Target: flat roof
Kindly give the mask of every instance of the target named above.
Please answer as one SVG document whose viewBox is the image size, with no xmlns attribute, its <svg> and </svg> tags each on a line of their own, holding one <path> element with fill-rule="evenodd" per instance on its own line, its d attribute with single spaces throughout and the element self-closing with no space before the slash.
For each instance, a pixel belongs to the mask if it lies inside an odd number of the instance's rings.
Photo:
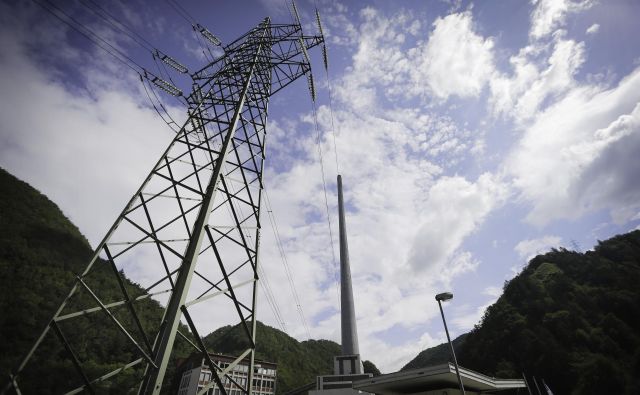
<svg viewBox="0 0 640 395">
<path fill-rule="evenodd" d="M 454 365 L 449 363 L 417 369 L 392 373 L 353 382 L 353 389 L 384 395 L 389 394 L 406 394 L 446 388 L 459 388 Z M 476 391 L 497 391 L 520 388 L 527 388 L 523 379 L 499 379 L 481 374 L 472 370 L 460 367 L 460 375 L 465 389 Z"/>
</svg>

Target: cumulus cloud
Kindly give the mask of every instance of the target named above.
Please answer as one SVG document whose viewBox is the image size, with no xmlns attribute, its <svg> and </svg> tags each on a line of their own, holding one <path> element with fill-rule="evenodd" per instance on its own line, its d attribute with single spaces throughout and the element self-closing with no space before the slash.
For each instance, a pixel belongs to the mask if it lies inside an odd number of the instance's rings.
<svg viewBox="0 0 640 395">
<path fill-rule="evenodd" d="M 20 28 L 11 25 L 11 35 L 5 30 L 0 35 L 0 40 L 4 55 L 0 59 L 0 121 L 0 162 L 7 170 L 34 185 L 60 205 L 94 245 L 99 241 L 137 187 L 172 137 L 171 131 L 144 102 L 142 94 L 137 88 L 136 80 L 119 69 L 97 69 L 90 66 L 82 70 L 88 82 L 88 90 L 81 91 L 73 90 L 52 78 L 34 62 L 27 51 L 27 35 L 22 35 Z M 77 56 L 76 52 L 67 49 L 62 52 Z M 93 58 L 98 64 L 102 56 L 98 55 Z M 53 28 L 52 35 L 59 35 L 59 31 Z M 93 63 L 85 60 L 86 65 Z"/>
<path fill-rule="evenodd" d="M 538 115 L 504 163 L 505 172 L 512 176 L 514 185 L 520 190 L 521 197 L 533 204 L 526 220 L 541 226 L 559 218 L 574 219 L 587 212 L 592 212 L 602 209 L 608 210 L 617 222 L 625 221 L 637 206 L 638 186 L 635 164 L 627 148 L 632 150 L 638 148 L 638 124 L 640 93 L 640 69 L 636 69 L 615 87 L 608 89 L 598 86 L 584 86 L 574 88 L 563 98 Z M 603 187 L 602 181 L 612 188 Z M 621 162 L 622 158 L 627 158 L 628 162 Z"/>
<path fill-rule="evenodd" d="M 424 207 L 424 221 L 413 242 L 409 263 L 418 271 L 427 270 L 434 272 L 444 269 L 465 238 L 481 224 L 487 214 L 503 201 L 507 194 L 505 186 L 488 174 L 482 174 L 475 184 L 461 177 L 441 177 L 430 190 L 428 199 Z M 452 267 L 472 268 L 466 257 Z"/>
<path fill-rule="evenodd" d="M 353 66 L 343 78 L 337 93 L 342 100 L 348 101 L 359 110 L 369 110 L 382 100 L 403 101 L 418 97 L 428 102 L 432 99 L 445 100 L 450 96 L 477 97 L 489 80 L 494 70 L 493 57 L 493 39 L 480 36 L 475 30 L 471 11 L 455 13 L 437 19 L 433 24 L 433 32 L 421 39 L 422 23 L 403 10 L 388 18 L 373 8 L 366 8 L 359 13 L 363 21 L 358 30 L 357 50 L 353 56 Z M 419 39 L 414 46 L 407 46 L 405 33 L 417 35 Z"/>
<path fill-rule="evenodd" d="M 443 18 L 438 18 L 433 24 L 434 28 L 426 44 L 409 52 L 415 62 L 410 74 L 411 80 L 414 84 L 415 89 L 420 95 L 432 94 L 439 98 L 445 99 L 453 95 L 464 97 L 471 97 L 478 96 L 490 77 L 494 70 L 492 49 L 494 44 L 491 38 L 484 38 L 474 31 L 472 13 L 468 11 L 448 15 Z"/>
<path fill-rule="evenodd" d="M 506 116 L 514 119 L 521 124 L 529 120 L 540 109 L 547 98 L 556 98 L 576 85 L 574 77 L 585 60 L 584 50 L 584 44 L 565 38 L 563 32 L 555 35 L 551 54 L 541 62 L 536 62 L 535 58 L 550 46 L 529 46 L 522 49 L 518 55 L 511 57 L 510 62 L 514 70 L 512 77 L 496 74 L 491 81 L 491 92 L 490 105 L 494 114 Z"/>
</svg>

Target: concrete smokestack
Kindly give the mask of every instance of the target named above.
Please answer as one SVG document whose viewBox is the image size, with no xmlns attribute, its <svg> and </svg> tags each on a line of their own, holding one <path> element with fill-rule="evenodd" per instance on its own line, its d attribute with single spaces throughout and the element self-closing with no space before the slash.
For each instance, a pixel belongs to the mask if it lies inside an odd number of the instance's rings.
<svg viewBox="0 0 640 395">
<path fill-rule="evenodd" d="M 354 305 L 348 249 L 343 196 L 341 174 L 337 178 L 338 190 L 339 212 L 340 261 L 341 285 L 341 327 L 342 355 L 352 355 L 359 354 L 359 349 Z"/>
</svg>

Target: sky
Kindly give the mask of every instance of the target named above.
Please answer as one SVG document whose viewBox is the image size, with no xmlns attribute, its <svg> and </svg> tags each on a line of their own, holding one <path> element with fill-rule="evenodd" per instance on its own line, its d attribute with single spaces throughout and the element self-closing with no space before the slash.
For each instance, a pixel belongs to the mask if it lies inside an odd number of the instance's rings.
<svg viewBox="0 0 640 395">
<path fill-rule="evenodd" d="M 486 307 L 500 296 L 504 282 L 514 277 L 533 256 L 553 248 L 587 251 L 602 240 L 640 227 L 640 51 L 637 1 L 548 0 L 499 2 L 437 1 L 367 1 L 299 0 L 297 5 L 306 34 L 316 34 L 314 7 L 319 8 L 328 47 L 329 71 L 325 73 L 319 48 L 310 51 L 317 98 L 314 108 L 304 77 L 270 99 L 265 184 L 304 315 L 300 317 L 272 229 L 268 223 L 262 233 L 260 259 L 284 322 L 278 322 L 264 294 L 260 294 L 258 318 L 300 340 L 323 338 L 339 341 L 339 302 L 336 284 L 337 224 L 336 174 L 343 174 L 352 278 L 361 355 L 387 373 L 399 369 L 421 350 L 447 341 L 434 294 L 449 290 L 455 297 L 443 306 L 453 338 L 478 325 Z M 96 246 L 173 137 L 173 132 L 152 108 L 136 73 L 43 10 L 33 1 L 2 1 L 0 13 L 0 166 L 48 195 Z M 111 0 L 99 3 L 152 44 L 196 71 L 222 52 L 216 46 L 206 48 L 190 26 L 194 19 L 227 44 L 269 15 L 273 22 L 291 23 L 290 9 L 284 1 L 181 2 L 188 15 L 181 15 L 165 1 L 157 2 Z M 133 40 L 89 13 L 80 0 L 54 2 L 135 61 L 153 71 L 152 55 Z M 184 106 L 160 90 L 156 93 L 177 125 L 187 119 Z M 188 93 L 189 79 L 173 74 L 177 85 Z M 227 322 L 211 319 L 208 331 Z"/>
</svg>

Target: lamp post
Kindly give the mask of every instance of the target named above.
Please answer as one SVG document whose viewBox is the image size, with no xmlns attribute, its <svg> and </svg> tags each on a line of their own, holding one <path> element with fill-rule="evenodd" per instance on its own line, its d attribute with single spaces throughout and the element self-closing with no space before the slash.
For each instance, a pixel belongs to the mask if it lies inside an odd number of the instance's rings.
<svg viewBox="0 0 640 395">
<path fill-rule="evenodd" d="M 445 292 L 436 295 L 435 298 L 438 302 L 446 334 L 454 364 L 458 381 L 462 395 L 465 395 L 464 387 L 460 376 L 459 369 L 453 346 L 450 338 L 446 322 L 443 311 L 441 302 L 449 300 L 453 298 L 453 294 L 449 292 Z"/>
</svg>

